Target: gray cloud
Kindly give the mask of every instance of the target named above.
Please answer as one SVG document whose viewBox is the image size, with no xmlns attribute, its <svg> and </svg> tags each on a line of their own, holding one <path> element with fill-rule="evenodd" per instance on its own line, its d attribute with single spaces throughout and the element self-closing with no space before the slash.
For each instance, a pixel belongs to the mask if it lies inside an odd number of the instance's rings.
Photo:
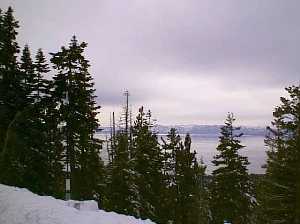
<svg viewBox="0 0 300 224">
<path fill-rule="evenodd" d="M 255 125 L 270 122 L 273 106 L 279 103 L 279 96 L 283 94 L 283 86 L 299 83 L 300 71 L 299 55 L 300 49 L 300 24 L 300 1 L 267 0 L 263 1 L 258 0 L 248 1 L 231 0 L 227 1 L 196 0 L 175 2 L 170 0 L 162 1 L 157 0 L 145 1 L 132 0 L 128 1 L 71 1 L 47 0 L 41 1 L 3 0 L 0 4 L 1 9 L 12 4 L 21 23 L 19 39 L 21 44 L 28 43 L 35 49 L 41 47 L 50 52 L 57 51 L 61 45 L 67 44 L 73 33 L 89 44 L 86 54 L 91 61 L 92 66 L 91 70 L 94 75 L 100 103 L 103 107 L 103 115 L 123 101 L 122 92 L 128 88 L 132 95 L 131 100 L 133 105 L 148 104 L 161 123 L 220 123 L 228 110 L 237 112 L 242 123 Z"/>
</svg>

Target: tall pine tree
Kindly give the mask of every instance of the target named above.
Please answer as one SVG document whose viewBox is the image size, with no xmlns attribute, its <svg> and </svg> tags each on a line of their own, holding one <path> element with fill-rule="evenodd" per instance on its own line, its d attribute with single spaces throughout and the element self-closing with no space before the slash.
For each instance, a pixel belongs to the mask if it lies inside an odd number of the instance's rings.
<svg viewBox="0 0 300 224">
<path fill-rule="evenodd" d="M 263 192 L 260 203 L 262 204 L 261 208 L 264 215 L 263 220 L 266 223 L 293 223 L 295 224 L 300 223 L 300 86 L 292 86 L 285 89 L 289 93 L 288 97 L 281 97 L 281 105 L 276 107 L 273 113 L 274 119 L 272 123 L 272 127 L 267 127 L 268 133 L 265 141 L 269 149 L 267 153 L 268 156 L 267 163 L 266 177 L 263 186 Z"/>
<path fill-rule="evenodd" d="M 36 75 L 36 81 L 34 86 L 33 87 L 33 88 L 37 101 L 40 101 L 42 97 L 49 96 L 50 92 L 48 91 L 50 91 L 49 86 L 50 88 L 51 81 L 45 79 L 45 74 L 47 74 L 50 70 L 43 52 L 41 48 L 39 49 L 38 50 L 35 59 L 35 65 L 34 63 Z"/>
<path fill-rule="evenodd" d="M 202 181 L 203 181 L 205 171 L 206 167 L 202 165 L 204 164 L 199 164 L 196 158 L 196 152 L 191 150 L 191 138 L 188 133 L 183 141 L 185 142 L 180 144 L 180 150 L 176 151 L 176 165 L 175 167 L 177 195 L 176 194 L 177 201 L 175 209 L 175 223 L 181 224 L 186 223 L 196 224 L 197 223 L 208 223 L 208 212 L 204 204 L 206 195 L 205 194 Z"/>
<path fill-rule="evenodd" d="M 26 90 L 26 94 L 28 101 L 28 103 L 32 103 L 34 102 L 34 98 L 33 94 L 34 90 L 34 86 L 36 85 L 36 75 L 33 61 L 32 60 L 30 50 L 28 45 L 26 44 L 23 49 L 21 57 L 20 70 L 22 74 L 23 78 L 22 82 L 24 86 L 25 92 Z"/>
<path fill-rule="evenodd" d="M 250 223 L 249 219 L 253 205 L 252 196 L 252 185 L 247 170 L 247 166 L 249 163 L 247 158 L 240 155 L 238 151 L 245 147 L 241 143 L 239 139 L 243 134 L 237 132 L 241 129 L 238 127 L 234 127 L 233 123 L 235 119 L 232 113 L 229 113 L 225 122 L 225 124 L 221 129 L 220 143 L 217 147 L 218 154 L 214 158 L 212 162 L 216 168 L 212 173 L 213 177 L 210 189 L 210 207 L 211 207 L 213 223 L 220 224 L 226 220 L 233 224 L 238 223 Z"/>
<path fill-rule="evenodd" d="M 183 143 L 175 128 L 172 128 L 168 134 L 166 140 L 162 139 L 163 143 L 162 147 L 164 151 L 165 159 L 164 164 L 164 172 L 166 184 L 166 193 L 162 197 L 162 202 L 164 202 L 164 211 L 167 216 L 163 223 L 172 223 L 181 224 L 185 223 L 190 224 L 202 223 L 204 224 L 209 222 L 209 213 L 207 197 L 207 190 L 205 189 L 203 181 L 206 167 L 202 163 L 198 163 L 196 156 L 196 152 L 191 150 L 191 138 L 189 134 L 187 134 Z"/>
<path fill-rule="evenodd" d="M 134 160 L 131 159 L 130 154 L 130 148 L 128 135 L 125 130 L 117 132 L 114 142 L 114 156 L 111 162 L 107 166 L 109 174 L 107 180 L 107 202 L 105 206 L 106 209 L 120 213 L 128 215 L 132 215 L 136 217 L 140 217 L 139 209 L 141 205 L 139 201 L 139 192 L 136 184 L 136 180 L 137 176 L 135 175 L 134 166 Z"/>
<path fill-rule="evenodd" d="M 41 102 L 35 104 L 34 88 L 36 81 L 36 75 L 33 62 L 31 58 L 30 51 L 28 45 L 25 45 L 21 58 L 20 69 L 18 74 L 22 76 L 21 85 L 25 91 L 24 99 L 26 106 L 20 111 L 18 111 L 13 121 L 10 125 L 8 130 L 9 136 L 6 140 L 5 145 L 5 149 L 2 154 L 2 173 L 1 175 L 3 183 L 21 187 L 25 187 L 36 193 L 43 194 L 49 193 L 48 189 L 50 185 L 49 180 L 51 170 L 48 165 L 49 161 L 48 158 L 49 152 L 46 146 L 47 141 L 47 124 L 44 118 L 46 104 L 43 109 Z"/>
<path fill-rule="evenodd" d="M 28 47 L 23 51 L 21 67 L 20 69 L 16 60 L 19 49 L 16 39 L 18 23 L 14 18 L 12 9 L 10 6 L 6 13 L 2 16 L 1 23 L 0 76 L 0 117 L 1 121 L 0 134 L 0 146 L 2 150 L 1 157 L 1 179 L 2 183 L 31 188 L 29 187 L 34 185 L 36 175 L 29 171 L 37 172 L 38 169 L 31 169 L 27 166 L 34 164 L 32 150 L 37 148 L 37 141 L 39 132 L 35 132 L 33 123 L 33 117 L 31 112 L 32 108 L 29 98 L 28 84 L 26 80 L 28 73 L 33 74 L 33 68 Z"/>
<path fill-rule="evenodd" d="M 162 193 L 162 200 L 161 200 L 163 212 L 163 223 L 170 223 L 175 222 L 175 218 L 176 210 L 175 211 L 177 200 L 178 202 L 177 192 L 176 169 L 175 171 L 176 163 L 176 152 L 180 150 L 181 146 L 181 138 L 176 129 L 172 128 L 168 133 L 165 140 L 163 137 L 161 138 L 163 143 L 162 145 L 163 155 L 163 165 L 164 183 L 165 187 Z"/>
<path fill-rule="evenodd" d="M 150 111 L 147 112 L 147 114 L 144 112 L 143 107 L 140 107 L 138 115 L 133 125 L 132 136 L 133 138 L 131 154 L 131 158 L 134 162 L 134 169 L 136 177 L 136 182 L 140 199 L 139 203 L 141 204 L 140 210 L 140 214 L 141 218 L 148 218 L 156 222 L 160 222 L 161 212 L 160 195 L 164 186 L 163 180 L 162 167 L 162 153 L 158 142 L 157 135 L 152 132 L 151 115 Z"/>
<path fill-rule="evenodd" d="M 92 78 L 88 70 L 89 66 L 89 62 L 85 58 L 83 54 L 87 44 L 83 42 L 79 43 L 74 35 L 68 47 L 62 47 L 60 52 L 52 53 L 51 61 L 57 72 L 54 78 L 54 99 L 59 104 L 57 108 L 63 136 L 66 159 L 70 166 L 71 188 L 71 194 L 73 199 L 97 199 L 102 178 L 103 165 L 99 155 L 101 147 L 101 142 L 94 137 L 94 133 L 98 125 L 96 115 L 99 108 L 96 104 L 95 99 Z"/>
<path fill-rule="evenodd" d="M 2 151 L 6 144 L 6 142 L 10 135 L 9 128 L 12 124 L 19 113 L 23 110 L 26 105 L 26 94 L 22 82 L 22 75 L 18 68 L 17 55 L 19 52 L 19 47 L 16 41 L 17 29 L 19 26 L 13 15 L 13 11 L 11 7 L 4 13 L 0 14 L 0 82 L 0 151 Z"/>
<path fill-rule="evenodd" d="M 59 113 L 56 109 L 58 105 L 54 97 L 54 86 L 52 80 L 47 80 L 45 77 L 50 70 L 42 49 L 38 49 L 35 58 L 34 69 L 35 67 L 35 75 L 32 87 L 33 90 L 32 95 L 35 103 L 37 122 L 42 133 L 44 133 L 40 149 L 45 155 L 44 167 L 46 168 L 47 174 L 44 178 L 43 184 L 41 190 L 43 194 L 50 195 L 60 198 L 64 198 L 64 174 L 62 161 L 64 157 L 63 137 L 59 129 L 59 125 L 60 121 L 59 117 Z"/>
</svg>

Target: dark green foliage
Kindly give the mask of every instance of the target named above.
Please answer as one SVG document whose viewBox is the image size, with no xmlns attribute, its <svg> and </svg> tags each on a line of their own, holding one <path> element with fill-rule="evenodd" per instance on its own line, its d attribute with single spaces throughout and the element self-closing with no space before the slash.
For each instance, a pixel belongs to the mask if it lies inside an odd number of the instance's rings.
<svg viewBox="0 0 300 224">
<path fill-rule="evenodd" d="M 171 129 L 167 136 L 167 141 L 163 139 L 164 159 L 164 173 L 166 185 L 166 189 L 162 197 L 162 202 L 164 202 L 164 211 L 165 215 L 164 219 L 164 223 L 170 222 L 179 224 L 184 223 L 208 223 L 209 219 L 209 212 L 206 189 L 204 187 L 203 180 L 206 167 L 202 164 L 197 163 L 196 153 L 191 151 L 191 139 L 188 133 L 183 144 L 175 129 Z"/>
<path fill-rule="evenodd" d="M 19 49 L 16 39 L 18 25 L 13 16 L 13 12 L 10 7 L 5 14 L 0 14 L 0 105 L 0 143 L 1 151 L 0 164 L 1 170 L 0 175 L 1 183 L 28 188 L 36 193 L 64 197 L 64 179 L 63 162 L 65 154 L 66 129 L 68 134 L 68 139 L 76 148 L 71 157 L 75 158 L 76 168 L 72 174 L 76 198 L 98 198 L 101 190 L 102 171 L 103 165 L 99 157 L 101 142 L 93 137 L 93 133 L 97 125 L 97 113 L 93 94 L 94 92 L 92 80 L 87 70 L 88 63 L 81 54 L 86 44 L 82 43 L 79 47 L 74 37 L 69 48 L 53 56 L 53 62 L 57 69 L 69 68 L 67 82 L 72 84 L 63 86 L 58 78 L 55 83 L 42 78 L 49 70 L 44 54 L 39 48 L 34 64 L 31 58 L 29 47 L 25 45 L 22 55 L 20 65 L 16 60 Z M 61 105 L 63 91 L 70 93 L 71 106 Z M 67 121 L 70 128 L 60 128 L 62 123 Z M 75 116 L 68 117 L 70 111 L 75 111 Z M 61 66 L 60 62 L 67 63 Z"/>
<path fill-rule="evenodd" d="M 36 119 L 33 115 L 38 114 L 38 108 L 33 105 L 28 107 L 20 113 L 18 113 L 14 122 L 10 127 L 8 133 L 8 137 L 1 159 L 1 167 L 2 173 L 1 178 L 3 183 L 21 187 L 25 187 L 37 193 L 44 194 L 48 185 L 47 176 L 48 178 L 47 159 L 47 152 L 44 147 L 45 133 L 42 129 L 46 126 L 41 126 L 40 121 Z"/>
<path fill-rule="evenodd" d="M 251 218 L 251 223 L 256 224 L 265 224 L 269 223 L 267 220 L 266 214 L 264 210 L 264 205 L 262 202 L 265 196 L 265 178 L 266 178 L 264 174 L 251 174 L 251 178 L 254 184 L 254 189 L 255 187 L 254 193 L 255 191 L 255 195 L 254 197 L 256 198 L 257 204 L 254 209 Z"/>
<path fill-rule="evenodd" d="M 23 80 L 22 81 L 23 86 L 26 93 L 26 97 L 28 101 L 28 103 L 33 103 L 34 101 L 33 95 L 34 87 L 36 83 L 35 73 L 34 66 L 31 56 L 31 55 L 28 44 L 27 46 L 26 44 L 22 52 L 21 58 L 20 69 L 22 76 Z"/>
<path fill-rule="evenodd" d="M 39 102 L 41 98 L 47 96 L 49 96 L 50 92 L 49 86 L 51 83 L 51 81 L 47 80 L 44 78 L 44 74 L 48 73 L 50 71 L 44 55 L 42 49 L 38 49 L 35 59 L 35 72 L 36 76 L 35 81 L 33 88 L 35 95 L 35 99 Z"/>
<path fill-rule="evenodd" d="M 33 132 L 28 131 L 32 124 L 32 120 L 28 120 L 31 112 L 34 109 L 28 101 L 26 87 L 24 80 L 25 74 L 18 67 L 18 63 L 16 60 L 19 49 L 16 39 L 18 23 L 13 16 L 13 10 L 9 7 L 6 13 L 1 16 L 1 23 L 0 76 L 0 134 L 1 160 L 0 164 L 1 170 L 0 177 L 2 183 L 11 184 L 18 186 L 27 186 L 30 181 L 35 178 L 29 174 L 25 177 L 25 172 L 27 172 L 27 165 L 31 162 L 29 158 L 31 154 L 26 149 Z M 35 145 L 34 140 L 31 140 L 32 145 Z"/>
<path fill-rule="evenodd" d="M 171 222 L 175 222 L 176 209 L 177 197 L 177 192 L 176 173 L 175 169 L 176 165 L 176 152 L 180 150 L 181 144 L 181 138 L 177 132 L 175 128 L 172 128 L 166 137 L 166 139 L 162 138 L 163 144 L 162 143 L 163 155 L 163 172 L 164 176 L 165 188 L 162 195 L 162 199 L 161 204 L 162 202 L 163 216 L 163 223 Z"/>
<path fill-rule="evenodd" d="M 18 21 L 16 21 L 13 15 L 13 10 L 10 6 L 4 14 L 2 13 L 0 22 L 1 22 L 1 54 L 0 53 L 1 66 L 8 70 L 14 70 L 17 66 L 17 60 L 16 62 L 17 55 L 15 54 L 19 53 L 19 47 L 16 41 L 17 32 L 16 29 L 19 28 Z"/>
<path fill-rule="evenodd" d="M 19 74 L 22 75 L 21 86 L 25 91 L 25 99 L 26 105 L 20 112 L 19 110 L 10 125 L 7 134 L 5 145 L 1 158 L 1 178 L 3 183 L 16 186 L 25 187 L 36 193 L 47 195 L 53 195 L 61 197 L 62 188 L 59 182 L 63 181 L 62 165 L 60 164 L 61 156 L 61 147 L 57 144 L 52 144 L 61 140 L 57 134 L 53 139 L 53 133 L 56 133 L 57 126 L 53 126 L 50 117 L 52 116 L 50 112 L 54 107 L 50 97 L 37 100 L 35 92 L 35 87 L 37 84 L 37 77 L 28 46 L 26 45 L 22 54 Z M 41 82 L 45 82 L 42 76 L 49 70 L 44 70 L 39 73 Z M 44 89 L 50 93 L 50 84 Z M 43 66 L 48 66 L 44 58 Z"/>
<path fill-rule="evenodd" d="M 202 183 L 206 167 L 198 163 L 196 157 L 196 152 L 191 152 L 191 139 L 188 133 L 184 139 L 184 144 L 181 144 L 180 150 L 176 152 L 176 165 L 175 170 L 176 174 L 177 200 L 177 205 L 175 209 L 176 213 L 175 217 L 176 217 L 175 223 L 181 223 L 179 224 L 188 223 L 208 223 L 207 195 Z"/>
<path fill-rule="evenodd" d="M 163 138 L 164 145 L 160 148 L 156 136 L 151 129 L 151 113 L 144 114 L 143 108 L 141 108 L 132 128 L 132 141 L 129 139 L 131 134 L 125 131 L 119 131 L 116 136 L 114 142 L 113 159 L 107 167 L 109 172 L 107 184 L 108 188 L 105 209 L 112 210 L 121 213 L 143 218 L 149 218 L 158 223 L 208 223 L 209 219 L 208 197 L 207 190 L 204 186 L 203 181 L 205 169 L 205 165 L 197 163 L 196 153 L 191 151 L 191 140 L 189 135 L 186 136 L 184 144 L 174 128 L 168 134 L 166 142 Z"/>
<path fill-rule="evenodd" d="M 37 104 L 41 106 L 43 109 L 40 114 L 42 117 L 42 123 L 45 128 L 45 142 L 43 146 L 47 153 L 47 165 L 48 171 L 47 180 L 48 186 L 47 191 L 49 192 L 48 195 L 52 195 L 60 198 L 64 198 L 65 189 L 64 180 L 65 176 L 63 171 L 63 167 L 64 167 L 62 162 L 64 158 L 64 154 L 63 137 L 59 128 L 59 113 L 56 109 L 57 104 L 54 101 L 52 97 L 44 97 L 41 102 L 37 101 Z M 49 89 L 50 89 L 50 84 Z"/>
<path fill-rule="evenodd" d="M 25 187 L 37 193 L 64 197 L 64 180 L 63 161 L 65 157 L 66 132 L 69 143 L 75 147 L 71 157 L 75 158 L 74 181 L 75 198 L 98 198 L 101 190 L 102 170 L 103 165 L 99 157 L 101 142 L 92 136 L 98 124 L 96 117 L 98 108 L 95 103 L 93 94 L 94 92 L 92 79 L 87 69 L 89 65 L 82 55 L 85 43 L 78 45 L 74 37 L 69 49 L 63 48 L 63 51 L 53 55 L 53 63 L 60 74 L 54 83 L 42 77 L 49 71 L 49 67 L 41 49 L 38 50 L 34 63 L 31 57 L 29 47 L 25 45 L 18 64 L 17 60 L 19 49 L 16 39 L 18 23 L 13 16 L 13 11 L 10 7 L 5 13 L 0 12 L 0 126 L 0 149 L 1 153 L 0 160 L 0 173 L 1 183 Z M 69 92 L 69 105 L 62 104 L 64 92 Z M 66 80 L 62 73 L 64 69 L 68 69 Z M 66 120 L 68 122 L 66 127 L 61 127 Z M 71 117 L 69 111 L 75 112 Z M 69 85 L 63 85 L 67 81 Z"/>
<path fill-rule="evenodd" d="M 140 205 L 139 200 L 139 194 L 138 189 L 135 182 L 136 175 L 134 169 L 134 161 L 130 157 L 130 148 L 128 134 L 126 131 L 120 131 L 115 135 L 114 155 L 113 159 L 109 165 L 108 163 L 108 168 L 109 174 L 107 178 L 107 202 L 104 207 L 109 210 L 128 215 L 133 215 L 139 218 L 139 209 Z"/>
<path fill-rule="evenodd" d="M 45 155 L 46 159 L 42 162 L 46 169 L 47 175 L 43 178 L 47 185 L 44 185 L 40 192 L 43 194 L 57 196 L 55 197 L 63 198 L 64 194 L 64 176 L 62 160 L 63 160 L 63 143 L 62 145 L 63 138 L 58 127 L 59 125 L 59 114 L 56 109 L 57 105 L 53 97 L 53 82 L 44 78 L 44 77 L 49 71 L 49 67 L 41 49 L 39 49 L 36 55 L 36 58 L 34 66 L 34 77 L 31 83 L 31 95 L 37 112 L 32 114 L 35 118 L 36 123 L 39 128 L 40 133 L 44 133 L 40 139 L 39 150 Z"/>
<path fill-rule="evenodd" d="M 88 61 L 83 56 L 84 50 L 87 45 L 85 42 L 79 44 L 74 35 L 68 48 L 62 47 L 60 52 L 52 53 L 51 61 L 56 69 L 57 73 L 54 77 L 54 88 L 53 97 L 58 106 L 58 112 L 60 124 L 64 142 L 65 157 L 70 162 L 72 199 L 92 199 L 96 197 L 99 187 L 103 165 L 99 155 L 101 143 L 94 138 L 94 132 L 98 125 L 96 116 L 98 107 L 96 106 L 92 78 L 88 71 L 89 65 Z"/>
<path fill-rule="evenodd" d="M 265 141 L 269 149 L 268 154 L 266 175 L 266 179 L 263 186 L 263 195 L 260 200 L 265 218 L 265 223 L 300 223 L 300 86 L 291 86 L 286 89 L 289 95 L 287 98 L 281 97 L 281 105 L 275 108 L 273 115 L 274 119 L 272 126 L 268 128 L 268 134 Z"/>
<path fill-rule="evenodd" d="M 11 123 L 14 119 L 17 113 L 23 110 L 26 105 L 26 95 L 22 83 L 22 76 L 18 68 L 18 64 L 16 59 L 19 52 L 19 48 L 16 39 L 18 23 L 13 16 L 13 11 L 10 6 L 6 12 L 0 14 L 0 121 L 0 151 L 2 151 L 7 137 L 8 128 Z"/>
<path fill-rule="evenodd" d="M 252 185 L 247 172 L 247 165 L 249 164 L 247 157 L 239 156 L 239 150 L 245 147 L 240 144 L 239 138 L 242 134 L 237 132 L 240 128 L 233 127 L 233 123 L 235 119 L 232 114 L 228 114 L 225 124 L 221 129 L 220 143 L 217 148 L 219 154 L 217 154 L 212 162 L 217 167 L 213 172 L 213 179 L 210 188 L 211 197 L 210 201 L 210 205 L 212 213 L 213 223 L 222 223 L 226 220 L 232 223 L 248 223 L 250 222 L 249 218 L 251 213 L 251 210 L 254 205 L 252 201 Z"/>
<path fill-rule="evenodd" d="M 131 159 L 133 160 L 134 166 L 136 184 L 139 192 L 140 214 L 141 218 L 149 218 L 154 221 L 159 221 L 160 214 L 161 210 L 160 198 L 160 194 L 164 185 L 163 185 L 162 162 L 163 158 L 156 134 L 151 131 L 152 124 L 151 123 L 151 113 L 144 114 L 143 107 L 140 109 L 132 130 L 132 134 L 133 140 L 132 139 Z"/>
</svg>

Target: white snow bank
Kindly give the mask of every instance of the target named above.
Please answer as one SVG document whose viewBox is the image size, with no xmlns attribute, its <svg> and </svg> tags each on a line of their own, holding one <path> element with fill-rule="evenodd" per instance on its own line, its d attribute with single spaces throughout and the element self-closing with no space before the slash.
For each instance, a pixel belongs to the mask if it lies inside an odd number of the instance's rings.
<svg viewBox="0 0 300 224">
<path fill-rule="evenodd" d="M 93 200 L 86 201 L 82 201 L 68 200 L 70 201 L 66 201 L 66 205 L 70 207 L 72 207 L 82 211 L 97 211 L 99 210 L 98 205 L 98 203 L 97 202 Z"/>
<path fill-rule="evenodd" d="M 0 223 L 3 224 L 154 224 L 150 221 L 137 219 L 133 217 L 122 215 L 112 212 L 106 212 L 102 210 L 94 211 L 84 211 L 87 210 L 93 210 L 96 208 L 89 202 L 83 210 L 79 210 L 70 206 L 70 202 L 56 199 L 52 197 L 40 196 L 34 194 L 26 189 L 11 187 L 0 184 Z"/>
</svg>

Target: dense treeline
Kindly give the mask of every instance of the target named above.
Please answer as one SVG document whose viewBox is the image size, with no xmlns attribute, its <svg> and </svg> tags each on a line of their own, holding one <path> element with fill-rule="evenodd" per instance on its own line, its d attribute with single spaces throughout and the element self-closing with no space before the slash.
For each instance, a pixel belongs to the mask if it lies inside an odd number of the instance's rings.
<svg viewBox="0 0 300 224">
<path fill-rule="evenodd" d="M 35 193 L 63 198 L 79 200 L 93 199 L 99 202 L 100 206 L 104 209 L 145 219 L 148 218 L 158 223 L 194 224 L 199 223 L 203 224 L 207 223 L 218 224 L 227 221 L 231 223 L 300 223 L 300 87 L 287 87 L 289 98 L 281 98 L 282 105 L 275 108 L 273 126 L 267 128 L 266 143 L 269 147 L 266 169 L 266 175 L 254 178 L 247 173 L 248 159 L 240 155 L 240 151 L 245 147 L 240 140 L 242 133 L 234 125 L 235 118 L 230 112 L 220 133 L 218 151 L 212 162 L 216 166 L 211 176 L 205 176 L 206 165 L 196 159 L 196 153 L 192 148 L 192 139 L 188 133 L 183 140 L 175 129 L 171 129 L 166 137 L 159 140 L 153 128 L 153 122 L 150 111 L 145 111 L 142 106 L 133 122 L 129 111 L 127 101 L 121 121 L 121 128 L 112 132 L 109 145 L 109 159 L 105 164 L 100 155 L 103 142 L 94 136 L 99 124 L 97 117 L 100 108 L 97 104 L 92 76 L 89 72 L 89 62 L 84 56 L 84 51 L 87 46 L 86 42 L 79 42 L 74 35 L 68 46 L 64 46 L 58 51 L 50 54 L 50 63 L 46 58 L 43 51 L 39 48 L 33 60 L 28 44 L 21 51 L 16 40 L 18 24 L 14 17 L 12 7 L 4 12 L 0 10 L 0 183 L 28 188 Z M 70 179 L 70 193 L 67 186 Z M 49 77 L 51 72 L 52 79 L 45 79 Z"/>
</svg>

